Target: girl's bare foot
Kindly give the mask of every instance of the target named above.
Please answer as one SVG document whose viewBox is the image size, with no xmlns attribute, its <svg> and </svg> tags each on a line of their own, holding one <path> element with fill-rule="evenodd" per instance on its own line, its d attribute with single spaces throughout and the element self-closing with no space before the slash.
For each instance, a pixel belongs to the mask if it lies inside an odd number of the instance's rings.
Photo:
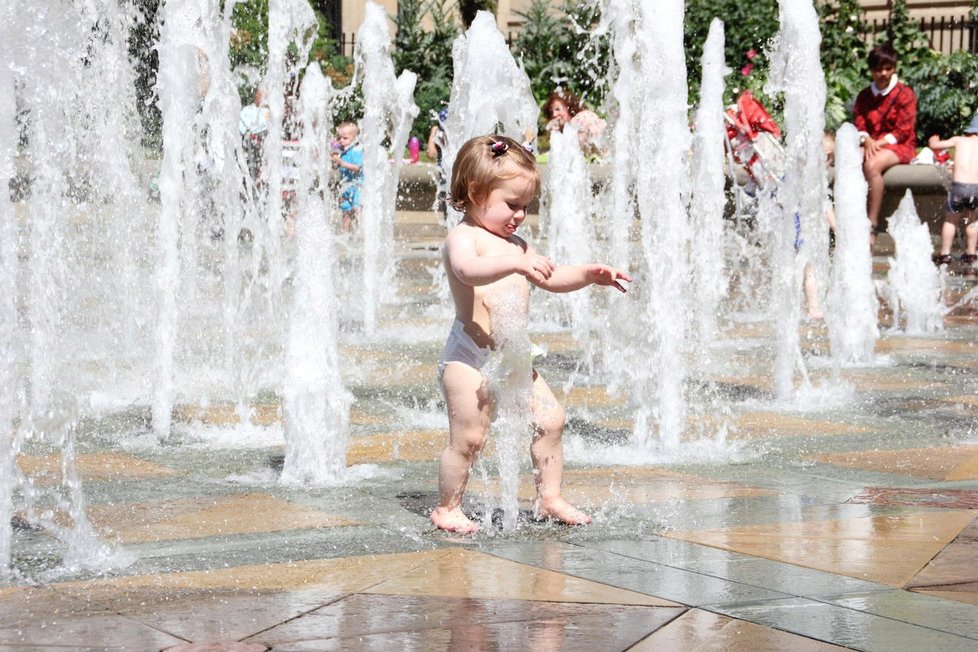
<svg viewBox="0 0 978 652">
<path fill-rule="evenodd" d="M 534 514 L 537 519 L 544 520 L 549 519 L 570 525 L 584 525 L 590 523 L 592 519 L 589 515 L 573 506 L 561 497 L 547 499 L 539 499 L 534 506 Z"/>
<path fill-rule="evenodd" d="M 431 522 L 438 528 L 445 531 L 464 534 L 468 534 L 473 533 L 479 530 L 479 526 L 465 516 L 460 507 L 449 509 L 442 507 L 436 507 L 430 515 Z"/>
</svg>

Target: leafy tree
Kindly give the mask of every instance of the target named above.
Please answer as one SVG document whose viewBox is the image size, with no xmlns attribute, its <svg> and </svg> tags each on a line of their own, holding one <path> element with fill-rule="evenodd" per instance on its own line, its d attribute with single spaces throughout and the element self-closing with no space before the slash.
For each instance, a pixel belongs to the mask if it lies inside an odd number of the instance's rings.
<svg viewBox="0 0 978 652">
<path fill-rule="evenodd" d="M 524 21 L 523 28 L 511 47 L 520 59 L 531 83 L 531 89 L 537 101 L 542 103 L 551 91 L 558 87 L 566 88 L 594 106 L 599 106 L 607 92 L 607 75 L 610 52 L 609 39 L 605 37 L 593 37 L 590 30 L 600 21 L 600 9 L 593 0 L 565 0 L 555 12 L 547 0 L 533 0 L 525 12 L 516 12 Z"/>
<path fill-rule="evenodd" d="M 716 17 L 723 19 L 725 36 L 725 61 L 733 71 L 727 82 L 724 101 L 731 102 L 742 90 L 749 89 L 763 97 L 761 92 L 767 77 L 768 63 L 766 50 L 770 41 L 779 30 L 779 13 L 777 0 L 754 0 L 748 3 L 741 0 L 707 0 L 687 4 L 684 27 L 684 42 L 686 50 L 686 63 L 689 82 L 690 103 L 695 104 L 699 94 L 699 85 L 702 74 L 700 67 L 704 43 L 712 20 Z"/>
<path fill-rule="evenodd" d="M 844 122 L 850 119 L 851 106 L 858 92 L 867 84 L 868 74 L 866 62 L 867 48 L 864 38 L 867 29 L 862 10 L 857 0 L 838 0 L 837 2 L 825 1 L 818 5 L 821 27 L 821 62 L 825 77 L 827 92 L 825 112 L 826 128 L 834 131 Z"/>
<path fill-rule="evenodd" d="M 414 99 L 420 110 L 412 128 L 412 133 L 424 140 L 436 113 L 446 105 L 450 96 L 453 69 L 452 56 L 452 44 L 458 33 L 458 27 L 449 8 L 449 4 L 443 0 L 400 0 L 398 15 L 393 19 L 397 29 L 394 45 L 393 60 L 398 74 L 406 69 L 416 73 L 418 78 Z M 426 18 L 430 21 L 431 29 L 426 31 L 422 26 Z"/>
<path fill-rule="evenodd" d="M 959 51 L 947 56 L 933 56 L 920 62 L 911 70 L 906 70 L 901 63 L 901 72 L 917 94 L 918 105 L 916 127 L 918 144 L 925 144 L 928 137 L 934 133 L 944 137 L 960 134 L 978 110 L 978 56 L 964 51 Z"/>
<path fill-rule="evenodd" d="M 266 67 L 268 54 L 267 48 L 269 0 L 243 0 L 235 4 L 232 13 L 232 23 L 235 29 L 232 40 L 229 56 L 233 67 L 240 70 L 249 70 L 253 74 L 245 76 L 239 90 L 243 102 L 251 101 L 255 90 Z M 338 43 L 329 37 L 330 27 L 324 13 L 314 8 L 317 19 L 317 30 L 309 55 L 309 60 L 319 62 L 325 74 L 329 75 L 335 83 L 345 84 L 349 81 L 353 61 L 338 54 Z M 289 53 L 294 56 L 296 52 L 293 46 Z"/>
<path fill-rule="evenodd" d="M 887 30 L 887 39 L 899 55 L 898 68 L 914 68 L 920 64 L 932 60 L 936 54 L 929 46 L 929 38 L 920 28 L 919 24 L 910 17 L 906 0 L 894 0 L 889 24 Z"/>
</svg>

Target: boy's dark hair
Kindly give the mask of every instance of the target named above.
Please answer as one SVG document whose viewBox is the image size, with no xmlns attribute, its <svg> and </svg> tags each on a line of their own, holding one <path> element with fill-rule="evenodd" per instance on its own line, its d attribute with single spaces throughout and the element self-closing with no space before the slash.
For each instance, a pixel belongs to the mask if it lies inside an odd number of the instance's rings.
<svg viewBox="0 0 978 652">
<path fill-rule="evenodd" d="M 896 66 L 898 58 L 897 52 L 889 42 L 876 46 L 871 50 L 867 58 L 867 63 L 870 70 L 876 70 L 886 65 Z"/>
</svg>

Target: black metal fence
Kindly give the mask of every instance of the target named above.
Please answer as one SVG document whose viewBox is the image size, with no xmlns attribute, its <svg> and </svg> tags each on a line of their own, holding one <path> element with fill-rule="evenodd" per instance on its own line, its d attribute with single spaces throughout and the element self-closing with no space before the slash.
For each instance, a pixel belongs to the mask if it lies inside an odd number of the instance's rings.
<svg viewBox="0 0 978 652">
<path fill-rule="evenodd" d="M 978 24 L 966 15 L 954 17 L 942 17 L 920 18 L 919 23 L 920 30 L 929 37 L 931 49 L 947 54 L 960 50 L 978 54 Z M 864 39 L 871 45 L 885 40 L 889 23 L 889 19 L 874 19 L 868 23 Z M 353 56 L 356 39 L 356 33 L 347 34 L 343 33 L 338 42 L 340 53 L 346 56 Z M 513 43 L 514 36 L 511 32 L 506 39 L 509 44 Z"/>
<path fill-rule="evenodd" d="M 920 18 L 919 23 L 920 30 L 929 37 L 931 48 L 945 54 L 949 54 L 961 50 L 973 53 L 978 53 L 978 24 L 966 15 L 956 17 L 942 17 Z M 869 23 L 869 28 L 865 36 L 867 42 L 872 44 L 885 40 L 889 23 L 888 19 L 875 19 Z"/>
</svg>

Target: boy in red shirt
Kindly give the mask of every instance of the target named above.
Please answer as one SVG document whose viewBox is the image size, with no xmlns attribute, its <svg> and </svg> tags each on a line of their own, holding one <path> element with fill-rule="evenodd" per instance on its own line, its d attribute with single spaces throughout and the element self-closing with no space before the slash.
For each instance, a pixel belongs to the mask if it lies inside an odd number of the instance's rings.
<svg viewBox="0 0 978 652">
<path fill-rule="evenodd" d="M 908 163 L 916 154 L 915 120 L 916 112 L 916 98 L 912 89 L 899 81 L 896 75 L 897 54 L 889 43 L 873 48 L 867 59 L 873 82 L 858 94 L 853 111 L 853 122 L 860 133 L 860 142 L 864 152 L 863 170 L 868 184 L 867 212 L 871 225 L 871 244 L 875 244 L 880 210 L 884 192 L 883 172 L 900 163 Z"/>
</svg>

